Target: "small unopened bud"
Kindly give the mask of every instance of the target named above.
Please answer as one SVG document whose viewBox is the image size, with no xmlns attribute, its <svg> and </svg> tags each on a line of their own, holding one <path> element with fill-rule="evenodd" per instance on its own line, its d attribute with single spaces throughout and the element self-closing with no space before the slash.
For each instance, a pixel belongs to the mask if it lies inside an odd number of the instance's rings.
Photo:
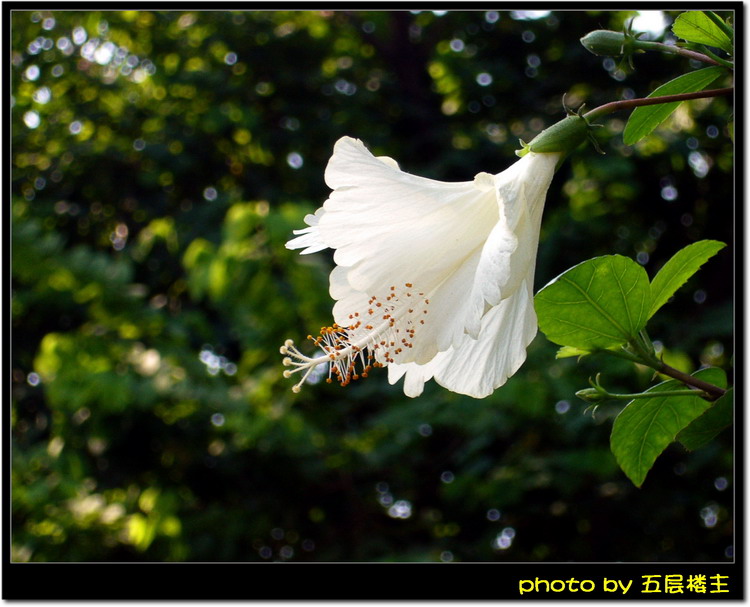
<svg viewBox="0 0 750 607">
<path fill-rule="evenodd" d="M 589 51 L 594 54 L 600 56 L 619 57 L 627 54 L 632 51 L 631 47 L 634 38 L 623 32 L 619 32 L 608 30 L 595 30 L 580 39 L 581 44 Z"/>
<path fill-rule="evenodd" d="M 587 388 L 578 391 L 574 394 L 579 398 L 590 403 L 597 403 L 602 401 L 607 400 L 608 396 L 595 388 Z"/>
</svg>

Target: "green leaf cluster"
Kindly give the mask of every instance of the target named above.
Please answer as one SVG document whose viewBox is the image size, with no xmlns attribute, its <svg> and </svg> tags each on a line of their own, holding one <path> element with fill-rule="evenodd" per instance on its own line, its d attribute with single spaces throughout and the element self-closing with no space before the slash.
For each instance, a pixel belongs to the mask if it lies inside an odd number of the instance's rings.
<svg viewBox="0 0 750 607">
<path fill-rule="evenodd" d="M 719 403 L 712 403 L 699 396 L 664 396 L 659 393 L 677 389 L 684 384 L 670 379 L 647 390 L 648 397 L 632 400 L 617 417 L 613 425 L 611 437 L 611 448 L 622 470 L 635 485 L 640 487 L 658 457 L 669 444 L 677 440 L 688 448 L 693 449 L 706 443 L 731 423 L 731 397 L 720 397 L 726 403 L 718 409 Z M 721 369 L 710 368 L 697 371 L 694 376 L 723 388 L 726 388 L 726 376 Z M 714 423 L 704 418 L 710 414 L 711 418 L 722 417 Z M 727 405 L 730 412 L 727 420 L 726 412 Z"/>
<path fill-rule="evenodd" d="M 672 27 L 673 33 L 691 46 L 706 45 L 722 50 L 731 57 L 734 53 L 733 48 L 733 29 L 712 12 L 694 11 L 686 11 L 677 17 Z M 636 107 L 629 118 L 623 133 L 623 140 L 626 145 L 634 145 L 652 132 L 667 119 L 679 107 L 680 102 Z M 725 77 L 731 64 L 719 66 L 704 68 L 683 74 L 653 90 L 647 97 L 657 97 L 702 91 L 720 78 Z M 724 63 L 725 62 L 706 49 L 701 47 L 707 54 Z"/>
<path fill-rule="evenodd" d="M 589 351 L 622 345 L 637 337 L 648 321 L 700 267 L 726 245 L 717 241 L 704 240 L 687 246 L 670 259 L 650 282 L 644 268 L 632 259 L 619 255 L 602 256 L 582 262 L 554 279 L 535 295 L 535 305 L 540 329 L 549 340 L 557 344 L 582 351 Z"/>
<path fill-rule="evenodd" d="M 672 27 L 672 31 L 675 35 L 689 43 L 701 44 L 720 49 L 732 56 L 734 52 L 734 30 L 714 13 L 701 11 L 686 11 L 677 17 Z"/>
<path fill-rule="evenodd" d="M 540 328 L 549 340 L 564 347 L 557 357 L 582 356 L 597 351 L 617 354 L 660 370 L 659 362 L 653 355 L 653 346 L 642 339 L 647 323 L 700 268 L 707 261 L 727 245 L 717 241 L 705 240 L 688 245 L 668 260 L 650 282 L 644 268 L 635 261 L 620 255 L 603 256 L 583 262 L 560 275 L 536 294 L 535 303 Z M 611 438 L 611 447 L 622 470 L 639 487 L 658 456 L 668 444 L 683 436 L 687 447 L 692 449 L 708 441 L 728 425 L 726 407 L 732 408 L 725 395 L 714 404 L 698 391 L 695 396 L 678 394 L 660 395 L 685 385 L 676 380 L 669 380 L 647 390 L 648 398 L 636 398 L 626 406 L 616 419 Z M 697 372 L 695 376 L 721 388 L 726 388 L 726 377 L 722 369 L 705 369 Z M 596 392 L 586 391 L 587 398 L 597 396 Z"/>
</svg>

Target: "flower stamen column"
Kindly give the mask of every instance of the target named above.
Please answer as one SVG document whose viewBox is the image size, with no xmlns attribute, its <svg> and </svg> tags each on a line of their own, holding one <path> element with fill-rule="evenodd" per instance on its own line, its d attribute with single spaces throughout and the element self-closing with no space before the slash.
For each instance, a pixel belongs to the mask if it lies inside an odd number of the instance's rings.
<svg viewBox="0 0 750 607">
<path fill-rule="evenodd" d="M 313 359 L 301 353 L 294 345 L 292 340 L 288 340 L 281 349 L 282 354 L 289 355 L 283 361 L 284 366 L 295 367 L 284 372 L 285 377 L 304 371 L 302 378 L 292 389 L 297 393 L 317 365 L 329 363 L 328 382 L 332 381 L 332 374 L 343 387 L 361 377 L 366 378 L 371 369 L 395 363 L 407 349 L 413 348 L 419 327 L 425 325 L 428 313 L 429 300 L 423 292 L 413 292 L 413 283 L 404 283 L 402 290 L 392 285 L 387 296 L 381 302 L 376 295 L 369 299 L 366 311 L 349 314 L 350 325 L 342 327 L 335 323 L 330 327 L 322 327 L 318 337 L 307 336 L 324 354 Z M 357 372 L 357 364 L 362 371 Z"/>
</svg>

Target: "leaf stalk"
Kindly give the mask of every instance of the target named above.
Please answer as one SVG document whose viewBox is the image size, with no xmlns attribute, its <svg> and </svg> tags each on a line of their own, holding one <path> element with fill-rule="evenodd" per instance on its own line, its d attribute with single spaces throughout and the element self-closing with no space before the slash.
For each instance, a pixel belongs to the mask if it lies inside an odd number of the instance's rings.
<svg viewBox="0 0 750 607">
<path fill-rule="evenodd" d="M 661 360 L 658 366 L 653 368 L 659 373 L 666 375 L 683 383 L 694 387 L 705 392 L 709 395 L 709 400 L 715 400 L 724 395 L 727 390 L 683 372 L 668 365 Z"/>
<path fill-rule="evenodd" d="M 704 53 L 712 59 L 713 59 L 716 64 L 726 67 L 730 69 L 734 69 L 734 64 L 730 61 L 727 60 L 720 57 L 714 53 L 709 49 L 704 47 Z"/>
<path fill-rule="evenodd" d="M 628 342 L 628 347 L 617 350 L 602 349 L 597 351 L 628 360 L 634 363 L 643 365 L 653 369 L 658 373 L 672 378 L 699 391 L 691 390 L 691 394 L 705 398 L 712 401 L 717 399 L 725 394 L 727 390 L 681 371 L 667 364 L 656 356 L 651 342 L 643 332 L 637 337 Z"/>
<path fill-rule="evenodd" d="M 712 54 L 702 53 L 679 46 L 666 43 L 638 40 L 635 46 L 640 50 L 649 51 L 647 50 L 656 51 L 679 55 L 690 59 L 713 65 L 723 65 L 733 67 L 731 63 L 720 59 Z"/>
</svg>

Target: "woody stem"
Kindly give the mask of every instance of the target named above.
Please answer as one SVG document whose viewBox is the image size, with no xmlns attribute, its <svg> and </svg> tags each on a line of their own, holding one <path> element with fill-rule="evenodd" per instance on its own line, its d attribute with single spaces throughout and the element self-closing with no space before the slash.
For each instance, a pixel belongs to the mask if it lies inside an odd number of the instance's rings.
<svg viewBox="0 0 750 607">
<path fill-rule="evenodd" d="M 638 49 L 651 50 L 675 54 L 706 63 L 714 65 L 721 65 L 721 62 L 704 54 L 681 47 L 657 42 L 645 41 L 638 41 Z"/>
<path fill-rule="evenodd" d="M 717 89 L 663 96 L 631 99 L 621 100 L 608 103 L 587 112 L 584 116 L 588 121 L 619 111 L 642 106 L 654 105 L 666 103 L 670 103 L 703 98 L 707 98 L 730 95 L 734 92 L 733 86 L 727 88 Z"/>
</svg>

